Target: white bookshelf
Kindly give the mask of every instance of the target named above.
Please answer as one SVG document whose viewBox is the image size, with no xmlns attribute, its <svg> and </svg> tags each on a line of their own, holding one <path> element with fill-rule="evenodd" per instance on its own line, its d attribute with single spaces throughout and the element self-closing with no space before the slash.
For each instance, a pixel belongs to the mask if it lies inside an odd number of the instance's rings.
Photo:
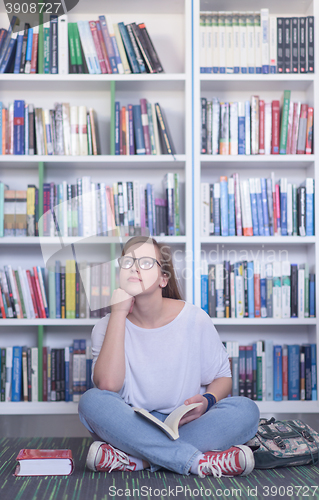
<svg viewBox="0 0 319 500">
<path fill-rule="evenodd" d="M 319 10 L 319 2 L 315 0 L 307 2 L 277 0 L 261 1 L 244 0 L 239 4 L 234 0 L 196 0 L 194 4 L 194 140 L 194 200 L 195 220 L 200 220 L 200 182 L 218 182 L 221 175 L 228 177 L 238 171 L 241 180 L 254 176 L 259 177 L 269 177 L 271 172 L 275 172 L 276 181 L 282 177 L 290 178 L 299 185 L 307 176 L 314 177 L 317 184 L 319 179 L 319 163 L 316 151 L 311 155 L 263 155 L 240 156 L 200 155 L 201 110 L 200 97 L 211 98 L 215 96 L 226 102 L 250 99 L 252 95 L 258 95 L 267 102 L 276 99 L 281 100 L 284 90 L 291 89 L 291 100 L 301 100 L 318 109 L 319 101 L 318 56 L 319 52 L 318 38 L 315 42 L 315 73 L 291 75 L 281 74 L 267 75 L 259 74 L 199 74 L 199 11 L 258 11 L 265 7 L 269 8 L 270 15 L 295 16 L 314 15 L 317 23 Z M 296 237 L 202 237 L 200 224 L 194 224 L 194 252 L 195 270 L 194 293 L 196 305 L 201 306 L 200 259 L 205 255 L 209 263 L 244 260 L 239 258 L 227 257 L 232 252 L 237 252 L 237 256 L 247 251 L 250 261 L 254 258 L 262 260 L 262 252 L 273 252 L 279 261 L 281 252 L 287 252 L 288 258 L 292 263 L 308 262 L 312 273 L 317 271 L 319 253 L 319 227 L 318 223 L 319 209 L 316 202 L 315 213 L 315 236 L 306 238 Z M 312 342 L 318 345 L 319 339 L 318 322 L 317 318 L 310 319 L 292 318 L 287 320 L 250 318 L 238 319 L 211 318 L 223 340 L 238 340 L 243 345 L 268 338 L 272 339 L 275 344 Z M 287 413 L 314 413 L 319 411 L 319 401 L 264 401 L 257 402 L 262 414 Z M 316 295 L 318 298 L 319 286 L 316 282 Z M 317 133 L 315 131 L 314 142 L 315 149 Z"/>
<path fill-rule="evenodd" d="M 165 71 L 161 74 L 101 75 L 76 74 L 64 75 L 26 75 L 0 74 L 0 100 L 6 105 L 16 99 L 23 99 L 36 107 L 51 108 L 55 102 L 68 102 L 72 105 L 83 104 L 95 110 L 100 142 L 100 155 L 87 157 L 25 156 L 0 156 L 0 179 L 12 189 L 25 189 L 28 183 L 39 184 L 38 164 L 42 161 L 44 170 L 44 182 L 63 182 L 75 183 L 77 178 L 86 175 L 91 175 L 92 182 L 105 182 L 108 186 L 117 181 L 138 180 L 155 184 L 155 197 L 163 196 L 162 180 L 166 172 L 179 172 L 181 186 L 181 216 L 182 236 L 170 237 L 156 237 L 157 240 L 171 245 L 181 291 L 186 301 L 193 302 L 192 281 L 184 279 L 182 272 L 185 268 L 191 276 L 192 262 L 184 257 L 192 252 L 192 145 L 192 109 L 190 105 L 192 94 L 192 68 L 191 64 L 192 44 L 191 34 L 192 12 L 191 0 L 165 0 L 158 2 L 138 0 L 133 4 L 127 0 L 104 2 L 100 0 L 93 0 L 89 2 L 81 1 L 68 13 L 68 21 L 97 19 L 99 14 L 105 14 L 109 25 L 115 22 L 145 22 Z M 159 102 L 164 110 L 176 151 L 176 155 L 147 156 L 114 156 L 110 154 L 111 82 L 115 82 L 115 98 L 123 105 L 139 103 L 139 99 L 145 97 L 150 103 Z M 40 334 L 44 345 L 61 348 L 72 344 L 74 338 L 84 338 L 89 342 L 92 329 L 98 318 L 68 320 L 51 319 L 29 320 L 0 320 L 0 348 L 15 345 L 36 346 Z M 35 265 L 45 266 L 45 261 L 62 247 L 60 239 L 47 237 L 35 238 L 0 238 L 0 267 L 8 263 L 30 269 Z M 79 252 L 78 261 L 98 262 L 110 258 L 111 244 L 116 244 L 116 258 L 120 255 L 120 243 L 125 243 L 125 238 L 111 237 L 83 238 L 63 238 L 63 244 L 68 247 L 73 244 Z M 18 402 L 0 403 L 0 415 L 77 414 L 77 404 L 62 402 Z M 8 23 L 4 6 L 0 7 L 0 25 L 5 27 Z"/>
</svg>

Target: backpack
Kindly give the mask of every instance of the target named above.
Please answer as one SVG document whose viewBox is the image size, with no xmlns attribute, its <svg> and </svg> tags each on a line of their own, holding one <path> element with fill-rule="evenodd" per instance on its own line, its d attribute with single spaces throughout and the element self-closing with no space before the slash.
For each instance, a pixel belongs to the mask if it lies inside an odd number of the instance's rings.
<svg viewBox="0 0 319 500">
<path fill-rule="evenodd" d="M 316 464 L 319 459 L 319 433 L 303 422 L 299 420 L 287 420 L 279 421 L 273 417 L 268 420 L 263 418 L 260 419 L 258 429 L 256 435 L 245 444 L 252 449 L 254 456 L 256 469 L 263 469 L 294 466 L 310 464 Z"/>
</svg>

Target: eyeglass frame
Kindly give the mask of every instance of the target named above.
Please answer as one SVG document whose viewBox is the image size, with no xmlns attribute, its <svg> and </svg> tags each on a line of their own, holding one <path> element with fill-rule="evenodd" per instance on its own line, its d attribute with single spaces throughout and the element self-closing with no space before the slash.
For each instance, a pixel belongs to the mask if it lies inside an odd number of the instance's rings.
<svg viewBox="0 0 319 500">
<path fill-rule="evenodd" d="M 155 263 L 156 262 L 162 269 L 162 266 L 157 259 L 151 257 L 145 256 L 137 258 L 135 257 L 127 256 L 123 255 L 117 259 L 119 265 L 121 269 L 125 269 L 126 270 L 131 269 L 134 265 L 135 261 L 138 261 L 138 265 L 139 269 L 145 270 L 149 270 L 153 268 Z M 140 266 L 139 260 L 144 258 L 147 258 L 153 261 L 153 266 L 148 269 L 142 269 Z M 127 268 L 123 268 L 120 263 L 120 259 L 122 258 L 125 257 L 133 259 L 133 262 L 131 266 Z"/>
</svg>

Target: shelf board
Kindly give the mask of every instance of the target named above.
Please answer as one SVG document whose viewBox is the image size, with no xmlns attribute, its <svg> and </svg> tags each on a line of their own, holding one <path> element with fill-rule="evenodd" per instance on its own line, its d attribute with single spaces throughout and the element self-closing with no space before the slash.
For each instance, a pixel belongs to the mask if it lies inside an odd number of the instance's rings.
<svg viewBox="0 0 319 500">
<path fill-rule="evenodd" d="M 18 245 L 16 246 L 25 245 L 57 245 L 61 248 L 61 243 L 66 246 L 66 245 L 77 244 L 77 245 L 98 244 L 124 243 L 132 237 L 109 236 L 107 237 L 85 237 L 80 236 L 78 237 L 61 237 L 61 241 L 59 237 L 6 237 L 0 238 L 0 245 Z M 153 236 L 159 242 L 163 242 L 169 244 L 184 244 L 188 241 L 186 236 Z"/>
<path fill-rule="evenodd" d="M 186 160 L 186 155 L 181 154 L 175 155 L 113 155 L 79 156 L 37 155 L 30 156 L 28 155 L 0 155 L 0 163 L 10 163 L 10 168 L 30 168 L 30 162 L 37 168 L 38 162 L 43 162 L 47 164 L 54 164 L 54 169 L 61 168 L 65 168 L 67 163 L 67 168 L 75 167 L 86 169 L 94 164 L 94 168 L 103 169 L 121 168 L 126 169 L 132 167 L 140 169 L 172 168 L 176 168 L 180 169 L 184 168 Z"/>
<path fill-rule="evenodd" d="M 41 318 L 39 319 L 0 319 L 0 328 L 3 326 L 15 326 L 19 327 L 24 326 L 42 326 L 40 325 L 47 326 L 94 326 L 98 322 L 100 318 L 73 319 L 57 319 Z"/>
<path fill-rule="evenodd" d="M 286 319 L 266 318 L 211 318 L 214 325 L 231 326 L 239 326 L 243 325 L 262 326 L 274 325 L 281 326 L 305 326 L 316 325 L 318 320 L 315 318 L 290 318 Z"/>
<path fill-rule="evenodd" d="M 259 244 L 276 245 L 301 245 L 316 244 L 316 236 L 307 236 L 303 237 L 299 236 L 236 236 L 208 236 L 206 237 L 201 237 L 200 240 L 201 244 L 232 244 L 249 245 L 254 244 L 261 245 Z"/>
<path fill-rule="evenodd" d="M 304 155 L 200 155 L 201 168 L 221 168 L 221 164 L 230 168 L 248 168 L 259 169 L 270 168 L 274 170 L 277 168 L 299 169 L 309 167 L 315 160 L 315 154 Z"/>
<path fill-rule="evenodd" d="M 208 91 L 212 90 L 225 91 L 251 91 L 255 92 L 260 91 L 266 91 L 273 90 L 277 92 L 285 90 L 288 88 L 293 91 L 306 91 L 314 82 L 315 78 L 314 74 L 267 74 L 269 75 L 261 74 L 200 74 L 200 81 L 201 91 Z"/>
<path fill-rule="evenodd" d="M 0 75 L 1 89 L 8 91 L 21 91 L 21 84 L 25 90 L 42 91 L 55 91 L 61 88 L 64 92 L 69 91 L 73 92 L 76 84 L 76 90 L 87 91 L 110 91 L 110 86 L 113 80 L 116 84 L 116 90 L 121 91 L 126 90 L 137 91 L 150 90 L 163 91 L 161 90 L 179 91 L 185 89 L 186 76 L 185 73 L 134 74 L 126 75 L 102 74 L 69 74 L 65 75 L 41 74 L 23 74 L 19 75 L 9 73 Z"/>
<path fill-rule="evenodd" d="M 8 402 L 6 403 L 0 403 L 0 415 L 20 415 L 59 414 L 78 414 L 78 404 L 71 402 Z M 318 413 L 319 409 L 318 401 L 256 401 L 261 413 L 261 414 L 288 413 Z"/>
</svg>

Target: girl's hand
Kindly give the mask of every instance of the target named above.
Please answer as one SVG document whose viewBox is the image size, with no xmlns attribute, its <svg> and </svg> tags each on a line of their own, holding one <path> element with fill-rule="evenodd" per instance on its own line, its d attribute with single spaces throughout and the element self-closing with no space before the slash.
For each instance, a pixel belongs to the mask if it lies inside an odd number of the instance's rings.
<svg viewBox="0 0 319 500">
<path fill-rule="evenodd" d="M 208 405 L 208 402 L 206 398 L 199 394 L 196 395 L 184 401 L 185 406 L 186 405 L 194 403 L 202 403 L 202 405 L 201 405 L 196 408 L 195 408 L 182 417 L 182 418 L 179 423 L 179 427 L 189 422 L 198 418 L 205 413 Z"/>
<path fill-rule="evenodd" d="M 135 301 L 135 297 L 130 295 L 124 290 L 120 288 L 116 288 L 113 292 L 111 300 L 111 313 L 114 312 L 120 312 L 124 314 L 126 316 L 130 313 L 132 312 Z"/>
</svg>

